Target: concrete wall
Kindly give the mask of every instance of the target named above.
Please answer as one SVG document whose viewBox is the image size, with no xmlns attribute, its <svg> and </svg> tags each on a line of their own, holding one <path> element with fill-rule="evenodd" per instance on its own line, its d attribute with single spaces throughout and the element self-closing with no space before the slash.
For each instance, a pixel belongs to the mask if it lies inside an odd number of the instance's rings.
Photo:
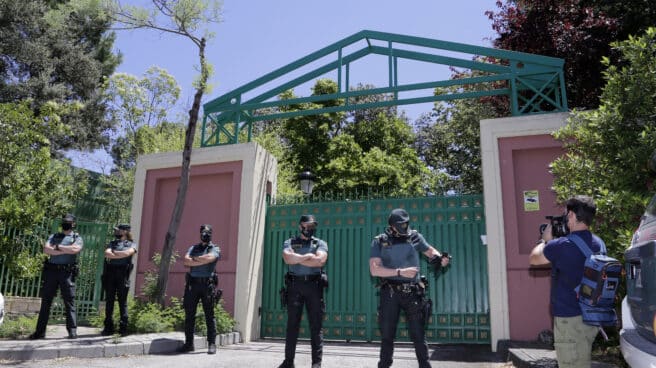
<svg viewBox="0 0 656 368">
<path fill-rule="evenodd" d="M 555 205 L 555 194 L 550 190 L 553 180 L 548 164 L 564 152 L 560 144 L 550 134 L 565 124 L 568 112 L 485 120 L 481 121 L 481 141 L 488 254 L 489 284 L 492 348 L 496 349 L 499 340 L 535 340 L 541 330 L 552 328 L 549 306 L 550 269 L 529 269 L 528 256 L 539 235 L 539 224 L 547 221 L 545 215 L 561 215 L 562 209 Z M 527 193 L 537 192 L 537 197 L 528 200 Z"/>
<path fill-rule="evenodd" d="M 219 286 L 223 291 L 224 305 L 237 321 L 244 342 L 259 336 L 259 315 L 263 242 L 267 195 L 274 195 L 276 186 L 277 161 L 258 144 L 252 143 L 195 149 L 192 153 L 190 181 L 181 222 L 175 243 L 175 251 L 182 257 L 190 246 L 199 242 L 199 226 L 205 223 L 213 225 L 213 241 L 220 246 L 222 256 L 216 267 L 219 274 Z M 140 156 L 137 165 L 131 220 L 134 238 L 138 241 L 139 250 L 132 285 L 142 285 L 147 271 L 157 270 L 151 261 L 153 255 L 161 252 L 177 194 L 182 157 L 180 152 Z M 179 260 L 171 269 L 166 295 L 182 298 L 186 269 Z"/>
</svg>

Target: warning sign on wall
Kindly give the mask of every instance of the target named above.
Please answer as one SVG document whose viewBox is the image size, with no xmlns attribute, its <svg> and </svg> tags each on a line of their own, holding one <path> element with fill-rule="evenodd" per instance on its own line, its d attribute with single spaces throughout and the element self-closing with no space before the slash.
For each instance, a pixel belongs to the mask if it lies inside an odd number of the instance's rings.
<svg viewBox="0 0 656 368">
<path fill-rule="evenodd" d="M 524 202 L 524 210 L 528 212 L 529 211 L 539 211 L 540 208 L 539 203 L 539 195 L 538 190 L 529 190 L 523 192 Z"/>
</svg>

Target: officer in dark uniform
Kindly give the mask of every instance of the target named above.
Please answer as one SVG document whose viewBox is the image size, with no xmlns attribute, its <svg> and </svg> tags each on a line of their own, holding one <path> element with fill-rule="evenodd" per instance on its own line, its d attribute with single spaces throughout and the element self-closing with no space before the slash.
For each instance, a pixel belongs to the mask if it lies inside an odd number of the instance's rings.
<svg viewBox="0 0 656 368">
<path fill-rule="evenodd" d="M 76 310 L 74 302 L 75 294 L 75 279 L 78 273 L 77 254 L 83 249 L 83 241 L 79 234 L 74 231 L 76 220 L 75 215 L 67 214 L 62 217 L 61 232 L 50 235 L 43 248 L 44 252 L 50 257 L 44 264 L 42 274 L 42 284 L 40 293 L 42 300 L 35 332 L 28 337 L 33 340 L 45 338 L 46 326 L 49 319 L 51 304 L 59 288 L 64 302 L 66 318 L 66 326 L 68 333 L 68 338 L 73 339 L 77 338 Z"/>
<path fill-rule="evenodd" d="M 379 313 L 379 322 L 382 338 L 381 344 L 380 359 L 378 363 L 379 368 L 391 367 L 393 360 L 394 341 L 401 308 L 405 311 L 410 335 L 420 368 L 430 367 L 427 342 L 425 341 L 424 320 L 424 287 L 419 278 L 419 253 L 423 253 L 436 268 L 448 266 L 449 257 L 444 255 L 428 244 L 421 234 L 409 228 L 409 214 L 404 209 L 394 209 L 390 214 L 388 220 L 389 225 L 383 234 L 376 236 L 372 241 L 369 265 L 371 275 L 382 279 L 382 284 L 380 292 Z"/>
<path fill-rule="evenodd" d="M 311 342 L 312 368 L 317 368 L 321 367 L 323 342 L 322 327 L 322 322 L 325 311 L 325 303 L 323 297 L 323 290 L 327 285 L 327 279 L 322 271 L 328 256 L 328 247 L 326 242 L 313 236 L 316 230 L 317 223 L 313 215 L 301 215 L 299 223 L 300 235 L 289 239 L 284 242 L 282 256 L 284 261 L 288 266 L 288 272 L 285 276 L 287 313 L 287 324 L 285 348 L 285 359 L 279 368 L 293 368 L 295 353 L 304 304 L 307 309 L 310 328 Z"/>
<path fill-rule="evenodd" d="M 211 242 L 212 228 L 207 223 L 200 226 L 200 243 L 191 246 L 184 257 L 184 266 L 189 267 L 190 271 L 186 275 L 186 282 L 183 303 L 185 311 L 185 344 L 177 350 L 182 353 L 194 351 L 194 340 L 195 320 L 198 301 L 202 304 L 207 328 L 208 354 L 216 354 L 216 324 L 214 312 L 215 298 L 215 290 L 218 281 L 215 270 L 215 266 L 220 257 L 220 248 Z"/>
<path fill-rule="evenodd" d="M 137 244 L 133 242 L 130 224 L 120 224 L 114 228 L 114 235 L 116 239 L 111 241 L 107 246 L 104 253 L 105 257 L 104 268 L 102 278 L 102 285 L 105 291 L 106 302 L 104 328 L 101 333 L 104 336 L 114 335 L 114 323 L 113 319 L 114 303 L 116 299 L 118 301 L 120 315 L 119 328 L 119 334 L 125 337 L 128 333 L 128 319 L 127 300 L 130 284 L 129 279 L 133 266 L 132 257 L 137 251 Z"/>
</svg>

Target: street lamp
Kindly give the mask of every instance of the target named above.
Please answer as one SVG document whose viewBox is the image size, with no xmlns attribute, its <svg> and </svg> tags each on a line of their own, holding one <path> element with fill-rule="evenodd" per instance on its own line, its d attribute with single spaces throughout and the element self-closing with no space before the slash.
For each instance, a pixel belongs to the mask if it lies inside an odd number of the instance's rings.
<svg viewBox="0 0 656 368">
<path fill-rule="evenodd" d="M 315 175 L 310 172 L 308 168 L 305 168 L 304 171 L 299 174 L 298 177 L 300 184 L 301 190 L 306 196 L 310 196 L 312 193 L 313 187 L 315 183 L 315 179 L 316 179 Z"/>
</svg>

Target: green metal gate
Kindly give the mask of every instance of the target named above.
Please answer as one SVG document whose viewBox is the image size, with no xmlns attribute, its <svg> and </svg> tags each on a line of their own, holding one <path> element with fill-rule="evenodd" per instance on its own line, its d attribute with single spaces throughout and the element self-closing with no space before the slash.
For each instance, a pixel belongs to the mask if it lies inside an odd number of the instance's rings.
<svg viewBox="0 0 656 368">
<path fill-rule="evenodd" d="M 262 337 L 285 338 L 286 312 L 281 306 L 278 294 L 287 267 L 282 260 L 282 245 L 284 240 L 296 234 L 299 216 L 305 213 L 315 214 L 319 223 L 316 235 L 328 242 L 329 255 L 326 267 L 331 283 L 325 294 L 326 312 L 324 319 L 324 338 L 333 340 L 374 341 L 381 340 L 376 319 L 377 299 L 376 280 L 370 276 L 368 263 L 372 238 L 385 230 L 388 213 L 395 208 L 406 208 L 411 215 L 411 226 L 421 232 L 430 244 L 453 255 L 452 264 L 445 272 L 436 275 L 423 259 L 421 266 L 422 274 L 426 274 L 430 281 L 430 296 L 434 303 L 433 314 L 426 328 L 427 340 L 432 343 L 490 343 L 490 331 L 487 271 L 487 250 L 479 238 L 485 231 L 483 200 L 481 195 L 455 197 L 434 197 L 315 203 L 270 206 L 267 214 L 264 259 L 261 328 Z M 401 341 L 409 340 L 403 314 L 397 338 Z M 300 334 L 301 338 L 309 338 L 307 319 L 304 313 Z"/>
<path fill-rule="evenodd" d="M 78 221 L 76 230 L 84 240 L 84 247 L 78 255 L 78 262 L 80 270 L 76 283 L 76 295 L 75 302 L 78 320 L 84 321 L 98 310 L 101 299 L 101 285 L 100 280 L 103 264 L 105 246 L 110 239 L 112 224 Z M 17 278 L 9 272 L 9 267 L 4 263 L 5 256 L 0 256 L 0 290 L 4 295 L 22 297 L 39 297 L 41 281 L 41 275 L 31 278 Z M 25 247 L 31 254 L 42 254 L 43 246 L 49 234 L 59 231 L 60 220 L 48 220 L 31 234 L 28 239 L 22 239 Z M 64 317 L 64 306 L 59 291 L 51 308 L 51 320 L 58 320 Z M 11 238 L 23 237 L 22 235 L 6 228 L 2 235 Z"/>
</svg>

